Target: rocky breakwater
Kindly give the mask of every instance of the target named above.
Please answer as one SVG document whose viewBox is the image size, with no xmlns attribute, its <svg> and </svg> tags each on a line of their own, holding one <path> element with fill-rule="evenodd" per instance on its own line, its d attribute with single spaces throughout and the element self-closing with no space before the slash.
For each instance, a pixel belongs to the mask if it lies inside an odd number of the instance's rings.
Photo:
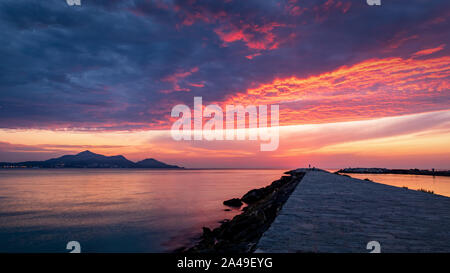
<svg viewBox="0 0 450 273">
<path fill-rule="evenodd" d="M 188 253 L 248 253 L 254 251 L 257 243 L 264 232 L 268 229 L 280 210 L 304 175 L 306 173 L 300 172 L 290 171 L 285 173 L 286 175 L 275 181 L 270 185 L 266 187 L 258 189 L 253 189 L 240 198 L 234 198 L 224 202 L 224 205 L 239 206 L 240 202 L 244 202 L 248 205 L 242 209 L 242 213 L 235 216 L 231 221 L 225 221 L 218 227 L 212 230 L 206 227 L 203 228 L 203 233 L 199 242 L 193 247 L 182 251 Z"/>
</svg>

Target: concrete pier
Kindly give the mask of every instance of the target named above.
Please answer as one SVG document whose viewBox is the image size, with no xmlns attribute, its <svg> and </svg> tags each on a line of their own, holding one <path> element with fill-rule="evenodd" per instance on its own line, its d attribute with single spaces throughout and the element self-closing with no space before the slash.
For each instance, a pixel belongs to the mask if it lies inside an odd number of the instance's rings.
<svg viewBox="0 0 450 273">
<path fill-rule="evenodd" d="M 377 241 L 381 247 L 381 252 L 450 252 L 450 198 L 446 197 L 347 177 L 322 171 L 306 169 L 297 169 L 306 172 L 305 176 L 288 199 L 269 229 L 265 232 L 258 243 L 256 252 L 267 252 L 271 253 L 284 252 L 357 252 L 368 253 L 367 244 L 371 241 Z"/>
</svg>

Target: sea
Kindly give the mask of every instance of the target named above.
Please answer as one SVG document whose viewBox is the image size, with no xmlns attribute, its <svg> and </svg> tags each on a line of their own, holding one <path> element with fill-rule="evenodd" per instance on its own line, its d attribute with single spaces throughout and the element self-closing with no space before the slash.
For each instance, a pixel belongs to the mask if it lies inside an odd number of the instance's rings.
<svg viewBox="0 0 450 273">
<path fill-rule="evenodd" d="M 171 252 L 183 247 L 190 246 L 198 240 L 202 232 L 202 227 L 214 228 L 220 225 L 220 221 L 231 218 L 240 213 L 240 209 L 231 209 L 223 205 L 224 200 L 240 197 L 251 189 L 263 187 L 282 176 L 285 170 L 275 169 L 229 169 L 173 170 L 109 169 L 0 169 L 0 252 L 24 252 L 28 253 L 69 252 L 75 249 L 68 243 L 75 241 L 79 246 L 78 251 L 91 253 L 138 252 L 150 253 L 157 252 Z M 363 179 L 368 178 L 376 182 L 402 187 L 431 190 L 436 194 L 450 196 L 450 177 L 378 174 L 349 174 L 354 177 Z"/>
</svg>

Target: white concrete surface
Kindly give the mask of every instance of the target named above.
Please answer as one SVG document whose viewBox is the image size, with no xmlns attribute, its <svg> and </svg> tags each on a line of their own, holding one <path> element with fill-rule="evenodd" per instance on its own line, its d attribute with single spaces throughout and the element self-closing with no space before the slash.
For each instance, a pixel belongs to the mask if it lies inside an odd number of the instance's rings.
<svg viewBox="0 0 450 273">
<path fill-rule="evenodd" d="M 256 252 L 371 252 L 366 249 L 368 241 L 378 241 L 381 246 L 381 252 L 450 252 L 450 198 L 381 184 L 352 178 L 321 171 L 308 171 L 292 194 L 269 229 L 264 233 L 257 246 Z"/>
</svg>

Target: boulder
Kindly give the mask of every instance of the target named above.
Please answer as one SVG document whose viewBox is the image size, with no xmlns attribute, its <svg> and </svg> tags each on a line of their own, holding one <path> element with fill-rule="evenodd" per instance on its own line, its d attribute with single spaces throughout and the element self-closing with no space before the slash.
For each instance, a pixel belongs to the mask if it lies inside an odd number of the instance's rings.
<svg viewBox="0 0 450 273">
<path fill-rule="evenodd" d="M 253 203 L 244 207 L 241 214 L 234 216 L 232 220 L 226 220 L 222 221 L 221 225 L 213 230 L 207 228 L 203 228 L 203 235 L 201 241 L 191 248 L 184 251 L 191 253 L 246 253 L 253 252 L 259 239 L 262 235 L 270 226 L 281 208 L 297 185 L 300 181 L 304 174 L 296 173 L 296 177 L 289 177 L 285 176 L 266 187 L 248 192 L 242 199 L 236 198 L 231 199 L 224 202 L 225 205 L 236 207 L 242 205 L 242 201 Z"/>
<path fill-rule="evenodd" d="M 254 189 L 246 193 L 241 199 L 244 202 L 248 204 L 251 204 L 256 202 L 262 199 L 266 194 L 264 188 L 260 188 L 262 189 Z"/>
<path fill-rule="evenodd" d="M 203 233 L 202 237 L 205 238 L 212 236 L 213 233 L 210 228 L 206 227 L 201 228 L 203 229 Z"/>
<path fill-rule="evenodd" d="M 223 202 L 224 205 L 232 207 L 241 207 L 243 203 L 242 203 L 241 199 L 237 198 L 232 198 L 234 199 L 230 199 Z"/>
</svg>

